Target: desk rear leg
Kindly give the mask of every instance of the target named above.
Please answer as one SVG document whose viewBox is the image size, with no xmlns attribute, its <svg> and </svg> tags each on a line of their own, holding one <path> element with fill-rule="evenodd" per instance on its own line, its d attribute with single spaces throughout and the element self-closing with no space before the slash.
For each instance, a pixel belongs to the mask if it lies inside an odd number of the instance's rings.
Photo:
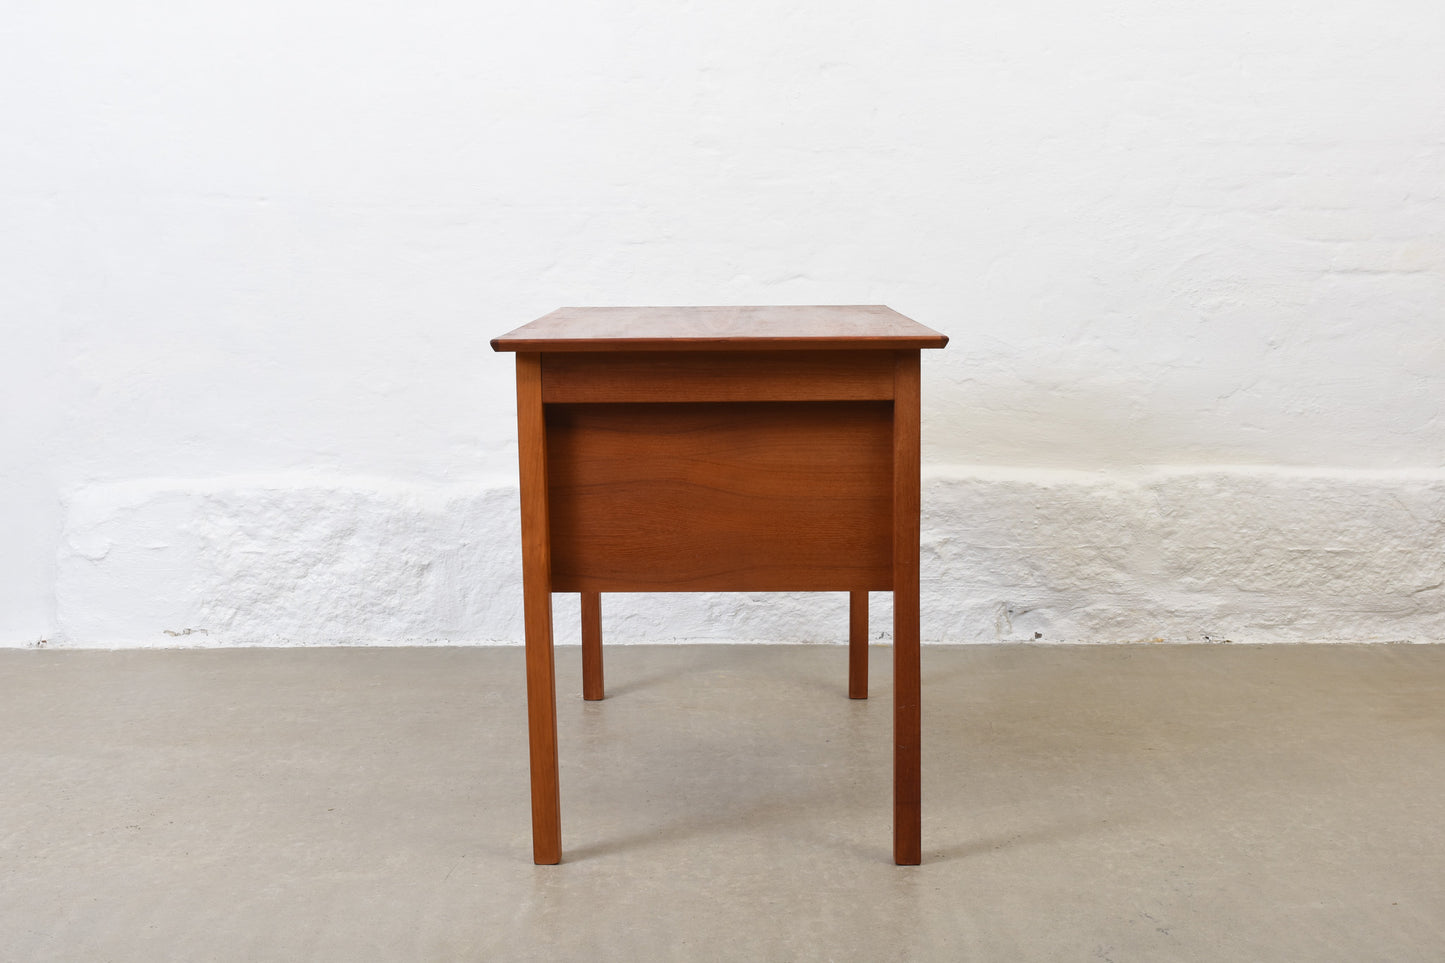
<svg viewBox="0 0 1445 963">
<path fill-rule="evenodd" d="M 868 593 L 864 591 L 851 591 L 849 595 L 849 699 L 868 699 Z"/>
<path fill-rule="evenodd" d="M 600 593 L 583 591 L 581 595 L 581 637 L 583 672 L 583 699 L 590 701 L 603 700 L 605 696 L 602 646 Z"/>
</svg>

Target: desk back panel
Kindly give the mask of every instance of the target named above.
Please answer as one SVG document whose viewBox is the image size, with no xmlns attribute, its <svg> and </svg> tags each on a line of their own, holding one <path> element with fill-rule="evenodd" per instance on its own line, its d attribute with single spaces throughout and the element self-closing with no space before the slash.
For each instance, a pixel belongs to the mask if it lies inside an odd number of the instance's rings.
<svg viewBox="0 0 1445 963">
<path fill-rule="evenodd" d="M 884 591 L 892 589 L 892 402 L 759 402 L 654 404 L 551 404 L 544 406 L 553 591 Z"/>
</svg>

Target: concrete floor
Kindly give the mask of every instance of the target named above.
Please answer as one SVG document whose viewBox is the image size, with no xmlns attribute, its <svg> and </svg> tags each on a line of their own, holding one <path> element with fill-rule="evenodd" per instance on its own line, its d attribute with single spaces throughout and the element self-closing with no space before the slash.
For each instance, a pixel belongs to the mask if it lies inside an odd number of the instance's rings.
<svg viewBox="0 0 1445 963">
<path fill-rule="evenodd" d="M 1445 646 L 927 647 L 924 656 L 924 866 L 903 869 L 890 864 L 889 649 L 873 649 L 874 698 L 847 700 L 843 646 L 618 647 L 607 650 L 608 702 L 582 702 L 577 649 L 558 648 L 565 863 L 537 868 L 530 860 L 521 648 L 0 651 L 0 959 L 9 960 L 1201 960 L 1439 960 L 1445 957 Z"/>
</svg>

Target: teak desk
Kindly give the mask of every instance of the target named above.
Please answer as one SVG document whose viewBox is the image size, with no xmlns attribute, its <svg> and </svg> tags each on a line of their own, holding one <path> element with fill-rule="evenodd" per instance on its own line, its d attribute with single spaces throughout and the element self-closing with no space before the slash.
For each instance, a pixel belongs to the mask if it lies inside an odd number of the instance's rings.
<svg viewBox="0 0 1445 963">
<path fill-rule="evenodd" d="M 867 698 L 867 592 L 892 590 L 894 606 L 894 859 L 900 865 L 920 862 L 920 678 L 919 663 L 920 349 L 944 347 L 948 338 L 882 306 L 562 308 L 492 341 L 494 350 L 516 352 L 526 658 L 534 861 L 554 865 L 561 857 L 551 594 L 581 593 L 584 699 L 603 698 L 600 593 L 690 591 L 848 591 L 850 598 L 849 695 Z"/>
</svg>

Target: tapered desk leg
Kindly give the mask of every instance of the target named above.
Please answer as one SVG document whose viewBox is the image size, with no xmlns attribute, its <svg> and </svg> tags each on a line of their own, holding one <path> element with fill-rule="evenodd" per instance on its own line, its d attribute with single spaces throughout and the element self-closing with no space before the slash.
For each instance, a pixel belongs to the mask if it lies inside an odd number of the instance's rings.
<svg viewBox="0 0 1445 963">
<path fill-rule="evenodd" d="M 581 592 L 581 637 L 583 672 L 583 700 L 596 701 L 604 699 L 605 690 L 604 684 L 600 602 L 600 592 Z"/>
<path fill-rule="evenodd" d="M 519 353 L 517 357 L 517 380 L 525 642 L 534 860 L 539 865 L 560 863 L 561 849 L 550 566 L 550 537 L 548 511 L 545 430 L 542 402 L 540 355 Z"/>
<path fill-rule="evenodd" d="M 849 597 L 849 699 L 866 699 L 868 694 L 868 593 L 864 591 L 851 591 Z"/>
<path fill-rule="evenodd" d="M 921 815 L 920 610 L 919 589 L 920 437 L 919 432 L 920 374 L 919 351 L 899 351 L 895 375 L 893 439 L 894 477 L 893 506 L 894 704 L 894 860 L 899 865 L 918 865 L 921 861 Z"/>
</svg>

